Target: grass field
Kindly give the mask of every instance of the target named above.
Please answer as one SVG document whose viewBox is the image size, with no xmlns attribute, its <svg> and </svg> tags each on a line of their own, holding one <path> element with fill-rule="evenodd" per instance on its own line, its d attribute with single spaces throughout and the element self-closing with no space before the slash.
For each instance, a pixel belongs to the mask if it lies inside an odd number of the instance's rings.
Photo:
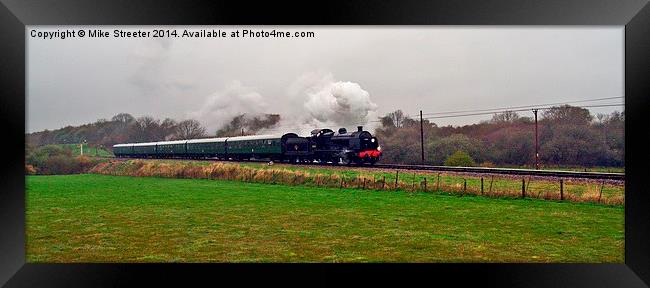
<svg viewBox="0 0 650 288">
<path fill-rule="evenodd" d="M 29 263 L 40 262 L 618 262 L 624 262 L 624 212 L 622 207 L 526 199 L 500 199 L 472 196 L 461 197 L 435 194 L 324 188 L 314 188 L 215 180 L 173 179 L 95 175 L 68 175 L 64 176 L 27 176 L 27 259 Z"/>
</svg>

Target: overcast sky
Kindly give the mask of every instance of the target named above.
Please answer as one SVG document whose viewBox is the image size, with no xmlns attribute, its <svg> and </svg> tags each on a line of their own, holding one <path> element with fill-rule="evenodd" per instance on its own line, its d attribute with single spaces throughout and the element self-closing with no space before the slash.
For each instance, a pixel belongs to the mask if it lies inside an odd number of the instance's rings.
<svg viewBox="0 0 650 288">
<path fill-rule="evenodd" d="M 326 118 L 337 113 L 315 111 L 313 107 L 336 98 L 313 98 L 324 87 L 351 92 L 357 104 L 371 110 L 366 119 L 374 120 L 376 116 L 398 109 L 414 115 L 419 111 L 438 112 L 539 104 L 608 97 L 624 96 L 623 75 L 623 27 L 367 27 L 250 27 L 256 30 L 315 31 L 315 38 L 245 38 L 186 39 L 118 38 L 99 39 L 75 38 L 47 40 L 29 37 L 31 30 L 50 31 L 90 27 L 32 26 L 26 28 L 28 62 L 27 132 L 88 123 L 123 112 L 138 116 L 170 117 L 176 119 L 197 118 L 211 130 L 221 125 L 223 112 L 252 113 L 308 114 Z M 463 125 L 491 118 L 486 115 L 432 120 L 440 125 Z M 229 32 L 244 28 L 228 26 L 207 27 L 164 27 L 181 30 L 220 29 Z M 106 32 L 116 28 L 151 31 L 151 27 L 102 27 Z M 594 108 L 591 113 L 620 111 L 623 107 Z M 621 103 L 621 99 L 593 103 Z"/>
</svg>

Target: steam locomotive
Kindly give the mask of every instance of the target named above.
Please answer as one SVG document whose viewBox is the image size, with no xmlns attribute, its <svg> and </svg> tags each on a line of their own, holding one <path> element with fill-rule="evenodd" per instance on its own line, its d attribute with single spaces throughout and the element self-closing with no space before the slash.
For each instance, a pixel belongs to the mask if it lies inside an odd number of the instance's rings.
<svg viewBox="0 0 650 288">
<path fill-rule="evenodd" d="M 175 158 L 200 159 L 215 158 L 225 160 L 267 159 L 279 162 L 288 162 L 349 164 L 374 164 L 381 159 L 382 154 L 378 139 L 369 132 L 363 130 L 363 126 L 358 126 L 357 131 L 350 133 L 344 128 L 340 128 L 337 132 L 329 129 L 317 129 L 312 131 L 310 136 L 301 137 L 294 133 L 287 133 L 283 135 L 262 135 L 231 137 L 198 139 L 141 143 L 117 144 L 113 146 L 113 152 L 116 157 L 139 158 Z"/>
</svg>

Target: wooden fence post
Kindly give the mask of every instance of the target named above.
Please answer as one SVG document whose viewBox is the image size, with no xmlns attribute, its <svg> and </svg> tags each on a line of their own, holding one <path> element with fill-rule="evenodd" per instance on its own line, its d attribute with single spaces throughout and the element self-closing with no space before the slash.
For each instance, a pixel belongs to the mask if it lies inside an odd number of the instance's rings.
<svg viewBox="0 0 650 288">
<path fill-rule="evenodd" d="M 482 176 L 480 179 L 481 187 L 480 185 L 480 190 L 482 196 L 484 192 L 484 180 Z"/>
<path fill-rule="evenodd" d="M 563 200 L 564 200 L 563 191 L 563 179 L 560 179 L 560 199 Z"/>
<path fill-rule="evenodd" d="M 399 170 L 396 170 L 395 186 L 395 190 L 397 190 L 398 186 Z"/>
<path fill-rule="evenodd" d="M 525 187 L 525 178 L 522 178 L 522 198 L 525 198 L 526 195 L 525 194 L 526 190 L 525 192 L 526 185 Z"/>
<path fill-rule="evenodd" d="M 604 179 L 601 184 L 599 195 L 598 199 L 598 203 L 600 203 L 601 202 L 602 194 L 605 182 Z"/>
<path fill-rule="evenodd" d="M 467 184 L 466 179 L 462 179 L 464 180 L 463 190 L 463 194 L 462 192 L 461 196 L 465 194 L 466 192 Z"/>
<path fill-rule="evenodd" d="M 416 175 L 417 174 L 413 173 L 412 185 L 412 189 L 416 190 L 415 189 L 415 181 Z"/>
<path fill-rule="evenodd" d="M 384 190 L 386 181 L 385 178 L 385 176 L 383 176 L 382 181 L 382 190 Z"/>
<path fill-rule="evenodd" d="M 366 186 L 366 180 L 367 180 L 364 176 L 363 181 L 363 188 L 361 189 L 365 190 Z"/>
<path fill-rule="evenodd" d="M 438 173 L 437 176 L 437 184 L 436 188 L 437 192 L 440 192 L 440 173 Z"/>
<path fill-rule="evenodd" d="M 489 193 L 491 193 L 492 187 L 494 176 L 491 176 L 491 179 L 489 187 Z"/>
</svg>

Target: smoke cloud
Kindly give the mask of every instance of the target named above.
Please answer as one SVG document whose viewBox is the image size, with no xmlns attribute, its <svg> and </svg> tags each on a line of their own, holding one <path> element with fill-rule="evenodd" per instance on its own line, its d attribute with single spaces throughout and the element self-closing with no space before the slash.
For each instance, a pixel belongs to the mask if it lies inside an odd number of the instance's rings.
<svg viewBox="0 0 650 288">
<path fill-rule="evenodd" d="M 311 118 L 322 123 L 329 123 L 339 125 L 347 125 L 366 124 L 369 113 L 377 109 L 377 105 L 371 102 L 368 92 L 362 89 L 359 84 L 351 82 L 344 82 L 338 81 L 329 84 L 321 90 L 312 94 L 308 94 L 308 99 L 304 106 Z"/>
<path fill-rule="evenodd" d="M 359 125 L 366 126 L 366 130 L 371 130 L 374 123 L 369 121 L 376 118 L 377 105 L 371 101 L 370 94 L 357 83 L 346 81 L 336 81 L 331 74 L 317 73 L 310 73 L 300 77 L 290 85 L 287 90 L 289 95 L 288 100 L 275 102 L 270 107 L 264 97 L 252 88 L 248 87 L 237 81 L 233 81 L 225 90 L 217 92 L 210 96 L 202 108 L 191 115 L 203 122 L 211 132 L 225 127 L 233 118 L 243 114 L 249 119 L 256 117 L 262 117 L 269 113 L 280 113 L 280 121 L 274 127 L 260 130 L 257 134 L 280 134 L 292 132 L 302 135 L 308 135 L 310 131 L 319 128 L 329 128 L 333 130 L 344 127 L 352 131 Z"/>
<path fill-rule="evenodd" d="M 211 134 L 229 124 L 233 118 L 244 114 L 248 117 L 260 117 L 265 114 L 269 107 L 264 98 L 252 87 L 244 86 L 240 81 L 232 81 L 224 90 L 218 91 L 209 96 L 200 110 L 190 113 L 190 117 L 197 119 L 203 123 Z"/>
<path fill-rule="evenodd" d="M 376 116 L 377 105 L 371 101 L 370 94 L 357 83 L 346 81 L 336 81 L 332 74 L 316 73 L 310 73 L 302 76 L 293 83 L 289 89 L 295 99 L 300 99 L 299 103 L 304 103 L 299 108 L 301 112 L 292 116 L 280 123 L 281 127 L 304 135 L 317 128 L 329 128 L 335 130 L 341 127 L 353 128 L 359 125 L 367 125 L 372 118 Z M 289 126 L 289 122 L 295 124 Z"/>
</svg>

